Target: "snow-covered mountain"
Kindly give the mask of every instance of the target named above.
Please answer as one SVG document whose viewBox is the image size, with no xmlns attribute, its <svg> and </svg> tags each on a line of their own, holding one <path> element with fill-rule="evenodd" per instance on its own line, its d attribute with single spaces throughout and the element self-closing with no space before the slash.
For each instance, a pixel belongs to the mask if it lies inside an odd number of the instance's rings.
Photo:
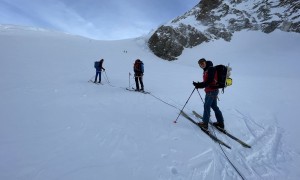
<svg viewBox="0 0 300 180">
<path fill-rule="evenodd" d="M 153 53 L 159 57 L 168 60 L 175 60 L 180 55 L 181 55 L 184 48 L 190 48 L 198 45 L 202 43 L 222 38 L 226 41 L 230 41 L 234 35 L 234 33 L 242 30 L 259 31 L 266 33 L 271 33 L 277 29 L 286 32 L 293 32 L 300 33 L 300 2 L 293 0 L 274 0 L 270 1 L 260 0 L 201 0 L 195 7 L 183 15 L 178 17 L 166 24 L 158 28 L 149 39 L 148 44 Z"/>
<path fill-rule="evenodd" d="M 297 180 L 300 175 L 299 170 L 300 162 L 299 123 L 297 110 L 300 99 L 298 91 L 300 85 L 299 76 L 300 38 L 298 33 L 287 33 L 277 30 L 270 34 L 242 31 L 235 34 L 230 43 L 221 39 L 186 50 L 178 57 L 178 61 L 163 61 L 154 55 L 147 46 L 147 38 L 132 39 L 116 41 L 98 41 L 51 31 L 15 26 L 0 25 L 0 160 L 0 179 L 7 180 L 117 180 L 121 179 L 140 180 L 183 180 L 213 179 L 236 180 L 244 178 L 248 180 L 267 179 L 286 179 Z M 233 85 L 225 90 L 225 94 L 220 94 L 218 103 L 224 115 L 226 129 L 233 134 L 252 146 L 251 150 L 246 148 L 220 133 L 215 132 L 217 136 L 233 148 L 223 150 L 196 126 L 180 116 L 177 124 L 173 123 L 193 89 L 192 81 L 202 81 L 202 70 L 198 67 L 197 60 L 202 57 L 212 60 L 216 64 L 231 64 L 232 68 Z M 134 86 L 132 75 L 133 61 L 138 58 L 142 59 L 145 66 L 144 84 L 146 90 L 152 94 L 145 94 L 124 90 L 129 86 Z M 194 92 L 184 110 L 192 117 L 197 120 L 192 114 L 193 109 L 202 115 L 203 105 L 198 93 Z M 87 81 L 95 76 L 94 61 L 104 58 L 104 66 L 106 70 L 102 77 L 104 85 L 97 85 Z M 215 49 L 222 49 L 222 52 L 215 53 Z M 213 113 L 210 120 L 215 121 Z M 203 90 L 199 93 L 204 96 Z"/>
</svg>

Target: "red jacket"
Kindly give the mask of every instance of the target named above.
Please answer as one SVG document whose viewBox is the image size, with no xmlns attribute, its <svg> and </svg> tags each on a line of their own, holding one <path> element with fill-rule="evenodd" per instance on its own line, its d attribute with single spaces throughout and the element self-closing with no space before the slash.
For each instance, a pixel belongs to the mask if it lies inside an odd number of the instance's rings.
<svg viewBox="0 0 300 180">
<path fill-rule="evenodd" d="M 217 72 L 215 72 L 214 75 L 213 80 L 207 84 L 207 87 L 206 85 L 204 90 L 206 93 L 209 92 L 213 91 L 219 88 L 213 87 L 216 86 L 217 80 Z M 203 77 L 203 83 L 205 84 L 209 81 L 209 77 L 208 68 L 205 72 L 204 70 Z"/>
</svg>

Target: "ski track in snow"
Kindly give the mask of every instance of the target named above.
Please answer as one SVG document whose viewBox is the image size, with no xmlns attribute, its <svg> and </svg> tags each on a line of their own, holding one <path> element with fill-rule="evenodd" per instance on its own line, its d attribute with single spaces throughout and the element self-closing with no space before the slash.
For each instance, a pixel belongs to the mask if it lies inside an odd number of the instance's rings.
<svg viewBox="0 0 300 180">
<path fill-rule="evenodd" d="M 256 122 L 250 117 L 243 114 L 238 110 L 236 108 L 236 116 L 239 116 L 243 121 L 248 131 L 245 134 L 254 136 L 248 141 L 251 142 L 253 151 L 247 151 L 237 143 L 221 133 L 216 131 L 218 137 L 235 148 L 236 149 L 225 151 L 230 158 L 242 173 L 245 179 L 272 179 L 282 175 L 283 173 L 277 165 L 282 161 L 291 159 L 291 153 L 287 152 L 284 152 L 281 146 L 282 134 L 283 132 L 279 130 L 279 128 L 271 126 L 266 128 Z M 217 162 L 222 164 L 224 168 L 221 174 L 223 179 L 231 178 L 236 179 L 240 179 L 240 177 L 228 162 L 215 142 L 215 146 L 205 152 L 201 153 L 196 156 L 191 158 L 188 163 L 189 168 L 193 169 L 189 176 L 189 179 L 199 178 L 204 179 L 210 179 L 215 176 L 213 175 L 220 172 L 220 168 L 216 167 Z M 200 129 L 192 124 L 189 125 L 194 130 L 195 136 L 203 140 L 203 135 L 209 141 L 213 141 L 202 133 Z M 177 162 L 173 162 L 176 165 L 168 167 L 171 173 L 175 176 L 180 176 L 176 166 Z M 171 99 L 168 101 L 162 100 L 173 106 L 175 101 Z M 174 149 L 169 151 L 175 152 L 178 151 Z M 171 178 L 174 179 L 181 179 L 181 177 Z M 198 158 L 200 162 L 196 162 Z M 253 149 L 259 149 L 257 151 Z"/>
<path fill-rule="evenodd" d="M 240 117 L 243 121 L 247 130 L 245 134 L 251 134 L 253 137 L 248 140 L 252 146 L 251 151 L 246 150 L 238 152 L 237 150 L 232 150 L 235 151 L 229 154 L 235 155 L 230 159 L 234 159 L 241 167 L 245 167 L 242 171 L 246 177 L 246 179 L 276 179 L 279 177 L 285 178 L 283 176 L 282 167 L 279 166 L 280 162 L 288 161 L 292 156 L 292 152 L 287 151 L 285 152 L 283 147 L 282 137 L 283 131 L 279 128 L 274 126 L 270 126 L 264 127 L 256 122 L 250 117 L 243 114 L 238 110 L 236 108 L 236 115 Z M 226 143 L 229 139 L 230 142 L 230 138 L 226 137 Z M 241 150 L 241 148 L 238 149 Z"/>
<path fill-rule="evenodd" d="M 232 139 L 212 128 L 209 128 L 218 135 L 216 136 L 233 147 L 233 149 L 225 151 L 228 156 L 241 172 L 245 179 L 276 179 L 280 177 L 284 178 L 283 168 L 279 163 L 289 161 L 294 153 L 289 151 L 284 151 L 282 137 L 283 132 L 280 128 L 273 126 L 264 127 L 255 122 L 253 119 L 248 116 L 244 115 L 237 109 L 235 115 L 242 119 L 244 123 L 247 130 L 242 134 L 247 134 L 248 138 L 249 138 L 248 142 L 253 147 L 250 149 L 246 149 L 242 147 Z M 228 177 L 237 179 L 241 179 L 240 178 L 232 167 L 227 161 L 223 154 L 217 146 L 214 146 L 214 151 L 218 153 L 218 155 L 214 156 L 215 160 L 211 160 L 203 164 L 210 164 L 216 161 L 222 162 L 225 168 L 222 172 L 222 179 L 227 179 Z M 203 138 L 202 135 L 197 133 L 198 126 L 194 128 L 199 138 Z M 213 167 L 209 166 L 211 169 L 208 171 L 212 172 L 216 172 Z M 201 177 L 205 180 L 205 175 Z M 252 138 L 248 137 L 251 133 Z"/>
</svg>

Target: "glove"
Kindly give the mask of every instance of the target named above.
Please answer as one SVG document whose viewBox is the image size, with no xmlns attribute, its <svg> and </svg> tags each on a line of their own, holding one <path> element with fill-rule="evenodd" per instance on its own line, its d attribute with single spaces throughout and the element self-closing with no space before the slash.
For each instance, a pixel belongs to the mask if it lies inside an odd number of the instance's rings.
<svg viewBox="0 0 300 180">
<path fill-rule="evenodd" d="M 198 82 L 193 82 L 193 84 L 197 90 L 199 88 L 204 88 L 203 84 Z"/>
</svg>

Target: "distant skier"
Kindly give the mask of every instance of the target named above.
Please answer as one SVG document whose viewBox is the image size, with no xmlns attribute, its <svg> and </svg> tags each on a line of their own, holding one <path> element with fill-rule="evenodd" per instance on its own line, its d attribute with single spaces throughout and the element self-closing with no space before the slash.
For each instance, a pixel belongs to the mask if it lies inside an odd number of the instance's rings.
<svg viewBox="0 0 300 180">
<path fill-rule="evenodd" d="M 133 66 L 134 71 L 135 75 L 134 73 L 136 85 L 136 91 L 144 91 L 143 78 L 144 69 L 144 65 L 142 61 L 139 59 L 137 59 L 134 64 L 134 68 Z M 141 86 L 141 90 L 139 87 L 139 82 Z"/>
<path fill-rule="evenodd" d="M 97 81 L 97 78 L 99 74 L 99 83 L 101 83 L 101 72 L 102 70 L 105 71 L 105 67 L 104 69 L 103 66 L 104 59 L 99 60 L 101 61 L 96 61 L 94 66 L 96 69 L 96 73 L 94 83 L 98 82 Z"/>
<path fill-rule="evenodd" d="M 199 66 L 203 69 L 203 82 L 192 82 L 196 89 L 201 88 L 205 88 L 204 90 L 206 93 L 204 105 L 204 110 L 202 122 L 197 123 L 199 126 L 205 129 L 208 129 L 208 124 L 210 116 L 210 107 L 214 110 L 217 121 L 212 124 L 215 126 L 217 126 L 223 129 L 224 127 L 224 121 L 222 113 L 217 105 L 217 99 L 219 91 L 217 87 L 216 86 L 217 73 L 215 73 L 215 70 L 211 61 L 207 61 L 203 58 L 198 61 Z"/>
</svg>

